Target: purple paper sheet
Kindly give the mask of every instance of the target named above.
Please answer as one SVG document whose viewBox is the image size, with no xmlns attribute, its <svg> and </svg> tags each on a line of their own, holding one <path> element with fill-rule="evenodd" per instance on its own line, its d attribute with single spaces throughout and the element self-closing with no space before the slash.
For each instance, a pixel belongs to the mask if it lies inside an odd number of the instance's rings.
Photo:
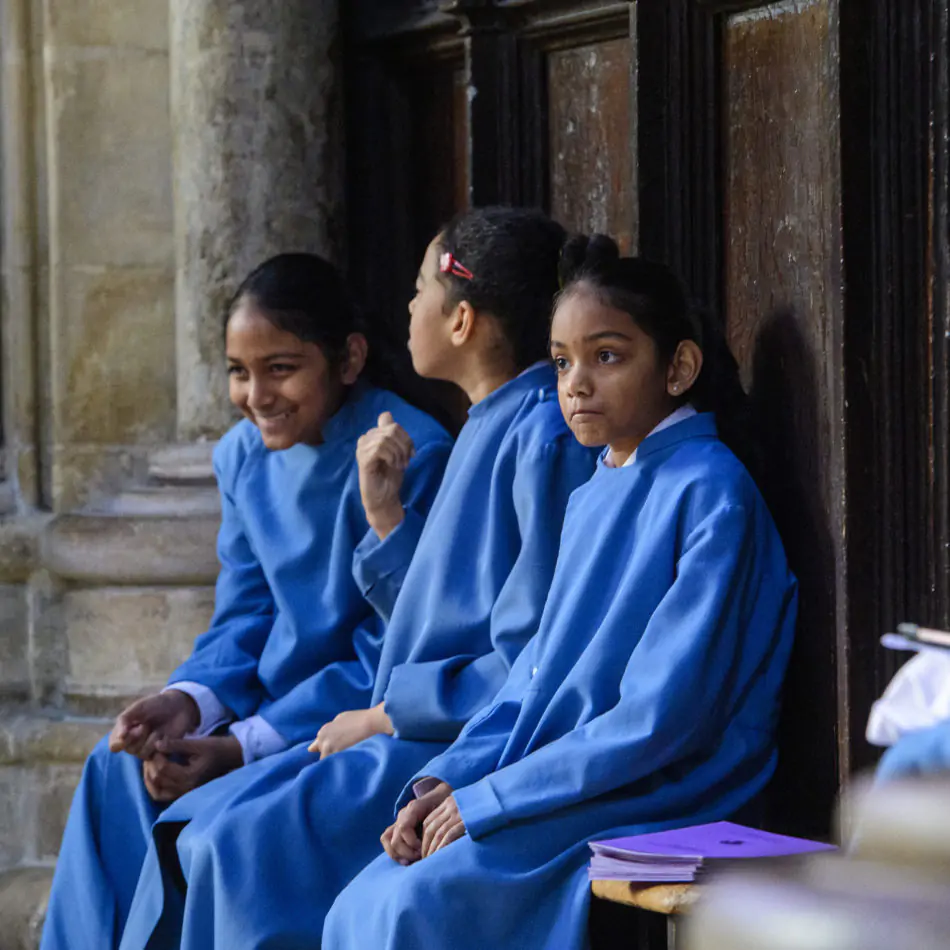
<svg viewBox="0 0 950 950">
<path fill-rule="evenodd" d="M 593 851 L 620 857 L 629 855 L 630 859 L 671 858 L 706 860 L 775 857 L 822 851 L 835 850 L 833 845 L 771 833 L 727 822 L 715 823 L 590 843 Z"/>
</svg>

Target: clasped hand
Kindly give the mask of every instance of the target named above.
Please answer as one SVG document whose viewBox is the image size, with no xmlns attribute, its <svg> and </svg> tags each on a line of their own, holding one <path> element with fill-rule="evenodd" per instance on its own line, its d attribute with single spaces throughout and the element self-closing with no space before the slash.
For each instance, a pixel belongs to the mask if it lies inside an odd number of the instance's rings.
<svg viewBox="0 0 950 950">
<path fill-rule="evenodd" d="M 143 779 L 150 796 L 157 802 L 171 802 L 189 791 L 242 765 L 243 755 L 240 744 L 233 736 L 184 739 L 185 735 L 197 728 L 200 721 L 199 710 L 194 700 L 182 691 L 171 689 L 136 701 L 120 714 L 110 735 L 109 746 L 112 753 L 126 752 L 143 760 Z"/>
<path fill-rule="evenodd" d="M 431 855 L 464 836 L 467 832 L 450 785 L 442 781 L 434 788 L 405 806 L 400 811 L 394 824 L 387 829 L 380 838 L 383 848 L 389 856 L 403 866 L 407 866 Z"/>
<path fill-rule="evenodd" d="M 188 792 L 243 765 L 243 752 L 239 741 L 232 735 L 189 739 L 163 739 L 158 741 L 155 754 L 143 764 L 143 779 L 150 796 L 157 802 L 173 802 Z"/>
</svg>

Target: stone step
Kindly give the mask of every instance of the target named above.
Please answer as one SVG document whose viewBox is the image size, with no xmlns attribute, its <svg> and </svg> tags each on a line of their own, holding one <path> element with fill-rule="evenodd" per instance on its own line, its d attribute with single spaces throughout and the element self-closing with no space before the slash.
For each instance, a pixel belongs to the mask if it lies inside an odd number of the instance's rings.
<svg viewBox="0 0 950 950">
<path fill-rule="evenodd" d="M 217 490 L 214 486 L 190 485 L 180 485 L 172 489 L 166 485 L 157 485 L 129 489 L 100 500 L 85 510 L 86 514 L 97 514 L 124 518 L 171 517 L 184 518 L 201 517 L 216 519 L 220 511 L 220 502 Z"/>
<path fill-rule="evenodd" d="M 200 442 L 187 444 L 167 446 L 154 450 L 149 457 L 149 479 L 153 484 L 164 485 L 192 485 L 215 486 L 212 457 L 216 442 Z"/>
<path fill-rule="evenodd" d="M 111 728 L 112 719 L 104 717 L 85 717 L 65 716 L 58 712 L 0 710 L 0 766 L 8 766 L 43 763 L 83 763 L 98 740 Z"/>
<path fill-rule="evenodd" d="M 213 515 L 182 517 L 170 512 L 160 516 L 117 517 L 106 514 L 79 514 L 58 516 L 47 524 L 40 538 L 40 558 L 44 566 L 60 579 L 90 585 L 120 584 L 163 585 L 179 585 L 214 583 L 218 570 L 215 546 L 219 520 L 217 512 Z M 169 491 L 172 502 L 176 493 Z"/>
<path fill-rule="evenodd" d="M 0 950 L 37 950 L 45 917 L 53 872 L 49 867 L 26 867 L 0 874 Z"/>
</svg>

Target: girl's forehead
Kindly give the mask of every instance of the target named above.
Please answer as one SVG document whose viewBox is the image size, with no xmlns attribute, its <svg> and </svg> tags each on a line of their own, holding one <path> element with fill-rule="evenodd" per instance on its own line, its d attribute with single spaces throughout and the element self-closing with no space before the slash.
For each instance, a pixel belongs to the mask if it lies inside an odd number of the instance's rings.
<svg viewBox="0 0 950 950">
<path fill-rule="evenodd" d="M 576 285 L 560 298 L 553 314 L 553 324 L 568 327 L 577 326 L 587 330 L 591 324 L 602 324 L 609 325 L 634 323 L 632 317 L 624 311 L 617 309 L 604 301 L 594 288 L 582 283 Z"/>
<path fill-rule="evenodd" d="M 309 345 L 294 334 L 279 328 L 257 307 L 248 302 L 239 304 L 229 319 L 226 330 L 226 343 L 228 357 L 244 359 L 254 358 L 272 352 L 304 354 Z"/>
<path fill-rule="evenodd" d="M 439 261 L 442 250 L 440 234 L 428 245 L 422 263 L 421 269 L 425 276 L 431 278 L 439 273 Z"/>
</svg>

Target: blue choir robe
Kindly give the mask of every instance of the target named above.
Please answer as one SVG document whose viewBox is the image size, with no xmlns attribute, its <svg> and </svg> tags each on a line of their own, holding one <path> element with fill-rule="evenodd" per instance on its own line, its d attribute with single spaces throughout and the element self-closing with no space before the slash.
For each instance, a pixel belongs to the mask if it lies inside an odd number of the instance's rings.
<svg viewBox="0 0 950 950">
<path fill-rule="evenodd" d="M 380 852 L 379 836 L 392 819 L 392 803 L 408 778 L 459 734 L 465 721 L 492 699 L 524 645 L 536 631 L 553 573 L 563 516 L 570 494 L 594 474 L 596 453 L 579 445 L 566 426 L 557 403 L 555 373 L 544 363 L 522 373 L 473 407 L 453 449 L 442 486 L 423 527 L 408 519 L 384 541 L 367 537 L 353 567 L 367 598 L 398 576 L 400 589 L 386 632 L 372 704 L 383 701 L 397 737 L 377 736 L 321 761 L 300 747 L 233 776 L 230 799 L 192 816 L 187 798 L 168 809 L 155 829 L 155 841 L 140 882 L 122 950 L 181 946 L 187 948 L 313 947 L 317 945 L 327 909 L 344 885 Z M 169 869 L 166 831 L 176 837 L 180 868 Z M 175 882 L 180 872 L 188 886 L 184 896 Z"/>
<path fill-rule="evenodd" d="M 436 494 L 451 448 L 451 438 L 434 420 L 391 393 L 360 382 L 325 427 L 321 445 L 299 444 L 279 453 L 266 450 L 258 429 L 246 420 L 239 423 L 215 447 L 214 467 L 221 494 L 222 520 L 218 538 L 219 572 L 211 627 L 196 642 L 192 656 L 172 675 L 170 683 L 189 681 L 211 689 L 238 721 L 257 714 L 288 744 L 299 743 L 342 709 L 364 707 L 371 697 L 381 640 L 381 622 L 353 579 L 353 554 L 369 530 L 360 499 L 355 451 L 358 437 L 376 425 L 378 414 L 389 410 L 413 438 L 417 451 L 406 473 L 402 498 L 415 517 L 424 518 Z M 43 939 L 42 949 L 118 947 L 153 824 L 161 810 L 143 788 L 140 761 L 124 753 L 111 754 L 104 739 L 91 755 L 75 795 L 60 852 Z"/>
<path fill-rule="evenodd" d="M 600 467 L 591 482 L 573 494 L 565 519 L 557 567 L 538 634 L 523 651 L 493 703 L 469 722 L 453 746 L 420 769 L 396 803 L 405 804 L 421 777 L 435 777 L 451 784 L 468 835 L 406 868 L 381 855 L 342 892 L 326 918 L 323 950 L 525 948 L 566 950 L 585 946 L 589 896 L 588 841 L 728 818 L 756 798 L 773 774 L 780 690 L 793 637 L 798 591 L 772 520 L 749 475 L 716 436 L 714 420 L 701 414 L 652 435 L 641 444 L 634 464 L 623 468 Z"/>
</svg>

